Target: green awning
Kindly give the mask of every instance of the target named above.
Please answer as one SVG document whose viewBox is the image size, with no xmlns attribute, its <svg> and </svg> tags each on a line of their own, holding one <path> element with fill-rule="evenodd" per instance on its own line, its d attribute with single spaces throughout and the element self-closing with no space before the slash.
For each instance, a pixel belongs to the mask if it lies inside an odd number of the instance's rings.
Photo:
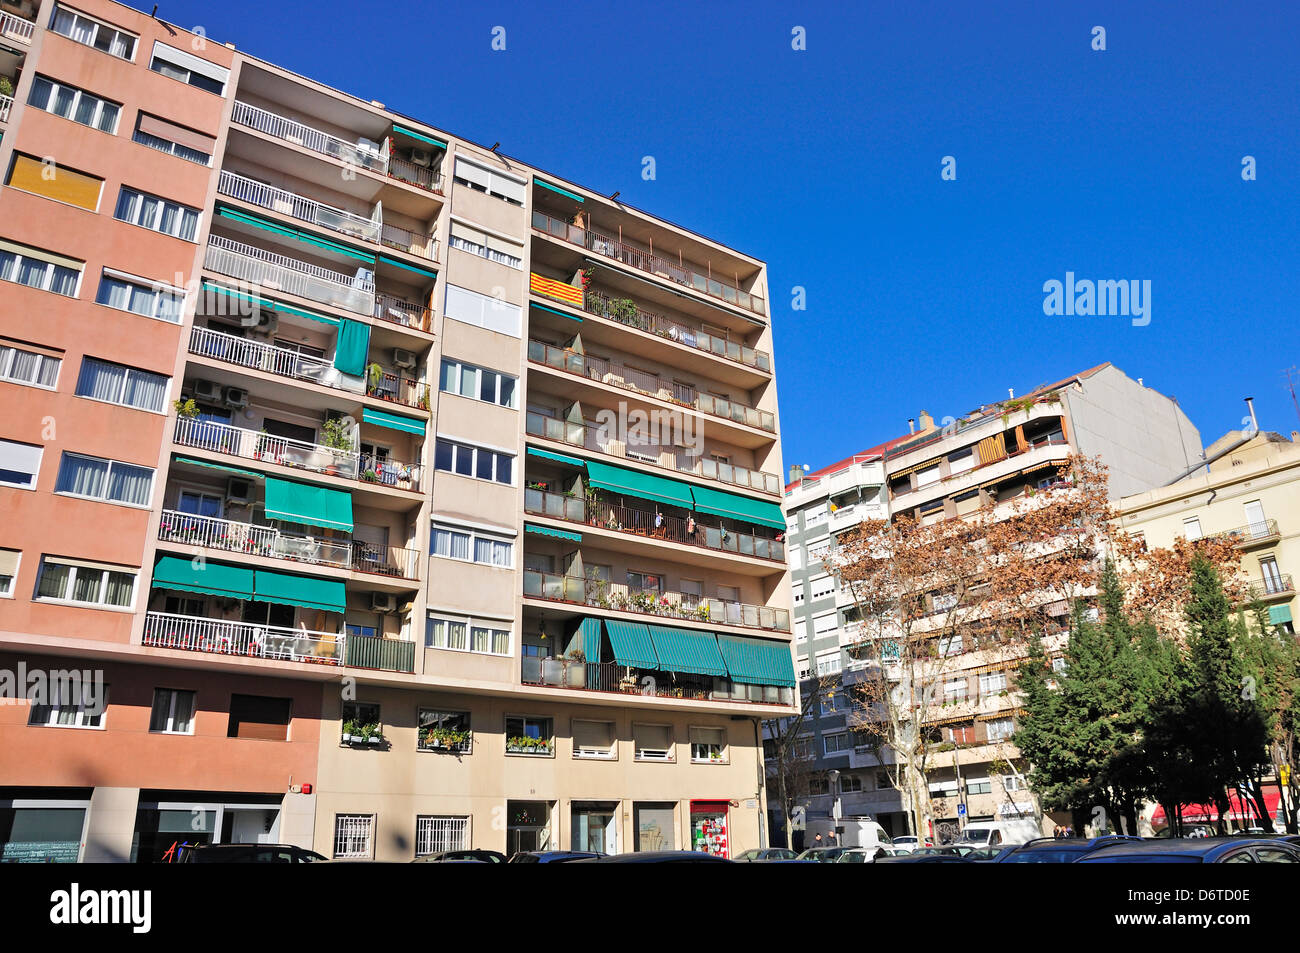
<svg viewBox="0 0 1300 953">
<path fill-rule="evenodd" d="M 524 529 L 526 533 L 546 536 L 578 543 L 582 542 L 582 534 L 544 527 L 529 523 L 525 523 Z"/>
<path fill-rule="evenodd" d="M 533 183 L 537 185 L 554 192 L 581 203 L 585 201 L 582 196 L 538 178 L 534 176 Z"/>
<path fill-rule="evenodd" d="M 796 683 L 791 652 L 790 643 L 718 634 L 717 641 L 728 671 L 733 681 L 748 684 L 794 687 Z"/>
<path fill-rule="evenodd" d="M 426 427 L 423 421 L 403 416 L 369 408 L 363 408 L 363 422 L 372 424 L 407 433 L 424 436 L 426 432 Z"/>
<path fill-rule="evenodd" d="M 581 317 L 571 314 L 549 307 L 538 304 L 534 302 L 530 302 L 530 307 L 536 309 L 540 310 L 581 323 L 584 321 Z"/>
<path fill-rule="evenodd" d="M 699 512 L 783 530 L 786 530 L 786 523 L 779 504 L 754 499 L 713 489 L 692 485 L 690 489 L 694 499 L 694 508 Z"/>
<path fill-rule="evenodd" d="M 640 668 L 655 670 L 659 667 L 652 639 L 645 624 L 613 620 L 604 620 L 604 626 L 613 647 L 615 661 L 620 664 Z"/>
<path fill-rule="evenodd" d="M 379 255 L 380 262 L 410 271 L 432 280 L 437 280 L 437 272 L 418 266 L 394 259 L 384 255 Z"/>
<path fill-rule="evenodd" d="M 719 676 L 726 676 L 727 669 L 719 649 L 716 636 L 712 633 L 662 626 L 650 625 L 648 627 L 662 671 Z"/>
<path fill-rule="evenodd" d="M 265 510 L 267 518 L 286 520 L 331 529 L 351 532 L 353 528 L 352 499 L 349 492 L 269 477 L 266 479 Z"/>
<path fill-rule="evenodd" d="M 232 473 L 251 478 L 258 479 L 262 478 L 264 474 L 210 462 L 178 456 L 173 462 L 199 466 Z"/>
<path fill-rule="evenodd" d="M 581 638 L 580 646 L 588 663 L 597 663 L 601 661 L 601 623 L 599 619 L 585 616 L 580 624 L 579 631 Z"/>
<path fill-rule="evenodd" d="M 202 560 L 168 556 L 164 556 L 156 563 L 151 586 L 157 588 L 207 594 L 236 599 L 249 599 L 254 591 L 254 573 L 252 569 Z"/>
<path fill-rule="evenodd" d="M 439 140 L 394 123 L 393 130 L 394 132 L 435 146 L 445 151 L 447 148 L 447 144 Z"/>
<path fill-rule="evenodd" d="M 223 295 L 257 305 L 259 309 L 263 309 L 277 313 L 290 314 L 334 326 L 340 324 L 338 319 L 295 307 L 273 300 L 247 294 L 230 289 L 210 281 L 204 280 L 203 285 L 204 291 Z"/>
<path fill-rule="evenodd" d="M 331 612 L 343 613 L 346 609 L 346 592 L 344 583 L 338 580 L 299 576 L 256 569 L 252 597 L 254 601 L 297 606 Z"/>
<path fill-rule="evenodd" d="M 539 457 L 557 462 L 579 467 L 585 466 L 585 462 L 581 459 L 528 446 L 526 454 Z"/>
<path fill-rule="evenodd" d="M 591 486 L 613 492 L 626 494 L 672 506 L 692 507 L 691 489 L 685 484 L 678 481 L 589 460 L 586 465 Z"/>
<path fill-rule="evenodd" d="M 333 240 L 326 238 L 237 209 L 219 203 L 216 208 L 216 215 L 270 232 L 369 263 L 375 262 L 375 255 Z"/>
<path fill-rule="evenodd" d="M 1276 605 L 1269 607 L 1269 623 L 1273 625 L 1278 625 L 1292 622 L 1292 613 L 1289 605 Z"/>
<path fill-rule="evenodd" d="M 370 325 L 350 319 L 340 319 L 333 364 L 335 368 L 344 374 L 360 377 L 365 375 L 370 339 Z"/>
</svg>

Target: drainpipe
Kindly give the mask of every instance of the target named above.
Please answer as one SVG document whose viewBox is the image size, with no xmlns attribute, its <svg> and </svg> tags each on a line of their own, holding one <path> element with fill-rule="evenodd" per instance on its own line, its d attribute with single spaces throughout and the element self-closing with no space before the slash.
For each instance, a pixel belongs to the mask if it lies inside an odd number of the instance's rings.
<svg viewBox="0 0 1300 953">
<path fill-rule="evenodd" d="M 1184 471 L 1163 485 L 1169 486 L 1180 481 L 1204 467 L 1208 469 L 1209 465 L 1213 462 L 1236 450 L 1259 434 L 1259 428 L 1253 405 L 1253 397 L 1244 398 L 1247 404 L 1251 420 L 1251 431 L 1245 436 L 1216 453 L 1214 457 L 1203 457 L 1202 461 Z"/>
<path fill-rule="evenodd" d="M 765 760 L 761 734 L 760 719 L 756 715 L 752 719 L 754 730 L 757 758 L 757 784 L 756 801 L 759 813 L 759 849 L 768 847 L 767 829 L 768 819 L 764 796 L 765 778 Z"/>
</svg>

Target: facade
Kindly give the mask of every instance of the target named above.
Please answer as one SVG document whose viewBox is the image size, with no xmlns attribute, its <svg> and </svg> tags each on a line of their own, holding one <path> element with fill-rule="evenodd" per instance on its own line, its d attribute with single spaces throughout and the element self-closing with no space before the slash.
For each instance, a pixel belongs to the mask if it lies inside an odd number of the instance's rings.
<svg viewBox="0 0 1300 953">
<path fill-rule="evenodd" d="M 183 841 L 291 842 L 330 856 L 399 860 L 452 847 L 742 850 L 765 843 L 760 720 L 789 710 L 794 686 L 775 379 L 763 262 L 527 165 L 106 0 L 44 1 L 0 20 L 0 67 L 14 82 L 0 121 L 0 388 L 6 408 L 0 436 L 0 672 L 81 672 L 104 691 L 73 697 L 69 680 L 35 704 L 28 684 L 0 713 L 6 750 L 31 753 L 0 765 L 0 836 L 8 857 L 155 860 Z"/>
</svg>

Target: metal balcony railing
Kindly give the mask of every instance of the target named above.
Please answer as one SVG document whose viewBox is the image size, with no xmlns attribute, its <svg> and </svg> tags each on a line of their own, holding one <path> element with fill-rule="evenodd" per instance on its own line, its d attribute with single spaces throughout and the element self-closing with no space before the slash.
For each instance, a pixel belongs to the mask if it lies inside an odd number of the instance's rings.
<svg viewBox="0 0 1300 953">
<path fill-rule="evenodd" d="M 383 370 L 367 378 L 367 396 L 424 410 L 429 408 L 429 385 L 424 382 L 407 378 Z"/>
<path fill-rule="evenodd" d="M 1249 580 L 1246 585 L 1251 598 L 1270 599 L 1282 596 L 1287 596 L 1295 592 L 1292 576 L 1288 574 L 1280 574 Z"/>
<path fill-rule="evenodd" d="M 398 157 L 389 157 L 387 174 L 391 177 L 434 193 L 441 195 L 443 191 L 443 177 L 440 173 Z"/>
<path fill-rule="evenodd" d="M 367 145 L 351 143 L 297 121 L 240 101 L 235 101 L 230 121 L 270 136 L 346 163 L 384 174 L 388 172 L 388 157 L 384 151 L 373 151 Z"/>
<path fill-rule="evenodd" d="M 1212 534 L 1213 537 L 1233 542 L 1238 547 L 1244 547 L 1280 538 L 1277 521 L 1273 519 L 1265 519 L 1247 525 Z"/>
<path fill-rule="evenodd" d="M 395 324 L 427 332 L 431 330 L 431 310 L 424 306 L 406 301 L 389 294 L 380 292 L 376 296 L 374 317 Z"/>
<path fill-rule="evenodd" d="M 316 201 L 293 192 L 268 185 L 224 169 L 219 175 L 218 192 L 224 195 L 362 240 L 378 243 L 380 238 L 381 222 L 378 218 L 369 219 Z"/>
<path fill-rule="evenodd" d="M 786 632 L 790 631 L 788 610 L 703 597 L 696 594 L 667 591 L 643 590 L 628 585 L 524 569 L 524 597 L 573 603 L 619 611 Z"/>
<path fill-rule="evenodd" d="M 629 667 L 616 662 L 591 662 L 562 658 L 527 656 L 521 660 L 521 684 L 579 690 L 705 701 L 722 701 L 740 704 L 790 704 L 792 689 L 776 686 L 742 686 L 756 691 L 737 692 L 731 680 L 697 675 L 646 670 Z"/>
<path fill-rule="evenodd" d="M 346 648 L 346 634 L 236 622 L 150 611 L 146 616 L 142 642 L 145 646 L 235 656 L 341 666 Z"/>
<path fill-rule="evenodd" d="M 332 386 L 336 373 L 331 362 L 292 350 L 252 339 L 240 337 L 206 327 L 195 325 L 191 330 L 189 349 L 191 353 L 271 374 Z"/>
<path fill-rule="evenodd" d="M 648 251 L 627 244 L 614 237 L 556 219 L 538 210 L 534 210 L 532 222 L 534 228 L 560 240 L 579 246 L 651 274 L 761 315 L 766 313 L 763 298 L 756 293 L 740 290 L 737 281 L 713 274 L 710 266 L 701 272 L 696 265 L 682 261 L 674 261 Z"/>
<path fill-rule="evenodd" d="M 347 569 L 353 567 L 353 542 L 345 541 L 287 536 L 274 527 L 203 516 L 166 509 L 162 511 L 158 534 L 160 541 L 258 556 Z"/>
<path fill-rule="evenodd" d="M 0 123 L 4 123 L 8 121 L 11 109 L 14 101 L 12 96 L 0 95 Z"/>
<path fill-rule="evenodd" d="M 35 23 L 6 12 L 0 12 L 0 36 L 11 40 L 30 45 L 35 29 Z"/>
<path fill-rule="evenodd" d="M 437 239 L 432 235 L 408 230 L 385 222 L 382 227 L 382 244 L 430 261 L 437 261 Z"/>
<path fill-rule="evenodd" d="M 297 295 L 319 303 L 340 307 L 360 314 L 373 315 L 375 308 L 375 290 L 372 277 L 368 277 L 363 268 L 354 277 L 236 241 L 221 235 L 210 235 L 204 265 L 210 270 L 254 284 L 269 291 L 281 291 Z"/>
<path fill-rule="evenodd" d="M 355 571 L 413 580 L 418 578 L 419 554 L 417 550 L 391 546 L 372 544 L 354 539 L 351 543 L 351 568 Z"/>
</svg>

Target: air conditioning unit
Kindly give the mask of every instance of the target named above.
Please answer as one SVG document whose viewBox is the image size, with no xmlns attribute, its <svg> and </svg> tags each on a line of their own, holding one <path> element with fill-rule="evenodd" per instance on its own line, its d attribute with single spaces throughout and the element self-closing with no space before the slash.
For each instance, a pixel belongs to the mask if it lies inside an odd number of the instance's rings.
<svg viewBox="0 0 1300 953">
<path fill-rule="evenodd" d="M 390 593 L 382 593 L 376 592 L 371 594 L 371 611 L 390 613 L 395 611 L 397 606 L 397 600 L 395 595 Z"/>
<path fill-rule="evenodd" d="M 250 504 L 251 490 L 251 480 L 240 478 L 231 478 L 228 482 L 225 503 L 245 505 Z"/>
<path fill-rule="evenodd" d="M 413 164 L 425 167 L 431 166 L 433 161 L 433 155 L 431 151 L 417 148 L 413 148 L 410 152 L 410 160 Z"/>
<path fill-rule="evenodd" d="M 417 364 L 417 356 L 414 352 L 400 348 L 395 348 L 393 352 L 393 362 L 397 368 L 414 369 Z"/>
<path fill-rule="evenodd" d="M 224 402 L 226 406 L 237 409 L 247 407 L 248 403 L 248 393 L 246 389 L 234 387 L 226 387 L 224 394 Z"/>
<path fill-rule="evenodd" d="M 222 394 L 222 389 L 220 385 L 215 382 L 204 380 L 195 380 L 193 388 L 195 400 L 203 402 L 220 402 Z"/>
<path fill-rule="evenodd" d="M 256 332 L 264 334 L 273 334 L 277 332 L 279 319 L 277 313 L 270 311 L 264 311 L 259 314 L 257 323 L 254 329 Z"/>
</svg>

